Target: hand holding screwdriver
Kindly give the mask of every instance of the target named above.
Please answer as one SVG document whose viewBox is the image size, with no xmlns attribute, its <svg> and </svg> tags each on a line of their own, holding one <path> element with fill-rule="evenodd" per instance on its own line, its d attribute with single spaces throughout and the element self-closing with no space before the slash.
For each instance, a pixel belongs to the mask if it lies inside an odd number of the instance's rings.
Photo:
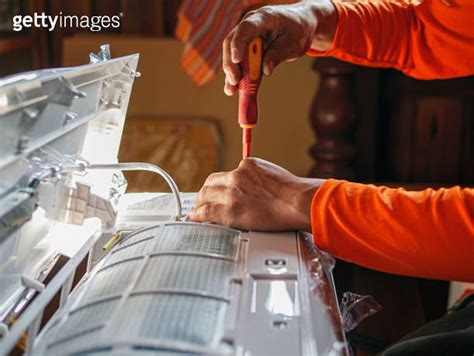
<svg viewBox="0 0 474 356">
<path fill-rule="evenodd" d="M 337 12 L 333 3 L 329 0 L 321 0 L 309 2 L 299 2 L 290 5 L 270 6 L 265 6 L 247 13 L 238 25 L 231 30 L 223 42 L 223 70 L 226 76 L 224 90 L 225 94 L 231 96 L 237 91 L 238 83 L 241 78 L 240 64 L 243 59 L 248 44 L 255 36 L 265 38 L 265 55 L 263 61 L 263 73 L 267 76 L 271 75 L 275 68 L 282 62 L 295 59 L 305 55 L 310 48 L 324 53 L 331 47 L 336 30 L 338 21 Z"/>
</svg>

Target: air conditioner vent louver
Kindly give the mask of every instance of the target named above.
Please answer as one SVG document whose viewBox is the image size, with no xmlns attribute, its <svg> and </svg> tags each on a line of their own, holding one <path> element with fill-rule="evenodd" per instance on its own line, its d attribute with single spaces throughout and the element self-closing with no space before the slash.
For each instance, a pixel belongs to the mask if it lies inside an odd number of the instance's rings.
<svg viewBox="0 0 474 356">
<path fill-rule="evenodd" d="M 217 350 L 222 336 L 224 317 L 229 301 L 230 285 L 238 249 L 239 231 L 216 226 L 185 223 L 173 223 L 145 229 L 135 233 L 114 248 L 85 283 L 66 311 L 50 328 L 39 342 L 38 349 L 44 353 L 96 353 L 113 352 L 113 347 L 118 345 L 134 352 L 167 351 L 198 352 L 208 350 Z"/>
</svg>

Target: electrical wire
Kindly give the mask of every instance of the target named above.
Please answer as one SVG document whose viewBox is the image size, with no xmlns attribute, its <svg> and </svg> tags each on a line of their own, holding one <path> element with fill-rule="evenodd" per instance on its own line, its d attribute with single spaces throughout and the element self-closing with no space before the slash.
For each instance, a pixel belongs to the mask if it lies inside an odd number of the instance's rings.
<svg viewBox="0 0 474 356">
<path fill-rule="evenodd" d="M 175 200 L 175 210 L 176 218 L 179 219 L 182 217 L 182 205 L 180 197 L 180 193 L 176 184 L 172 177 L 164 170 L 158 166 L 150 163 L 140 162 L 121 162 L 123 163 L 107 164 L 88 164 L 85 169 L 92 170 L 110 170 L 133 171 L 149 171 L 158 174 L 166 181 L 170 188 L 174 196 Z"/>
</svg>

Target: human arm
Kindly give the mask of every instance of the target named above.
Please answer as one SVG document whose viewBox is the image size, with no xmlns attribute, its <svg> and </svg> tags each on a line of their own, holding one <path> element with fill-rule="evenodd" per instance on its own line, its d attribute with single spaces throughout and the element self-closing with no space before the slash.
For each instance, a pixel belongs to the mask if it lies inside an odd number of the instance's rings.
<svg viewBox="0 0 474 356">
<path fill-rule="evenodd" d="M 228 95 L 235 93 L 240 76 L 240 70 L 238 65 L 243 58 L 245 47 L 255 36 L 262 36 L 265 40 L 264 74 L 270 75 L 276 65 L 286 60 L 291 60 L 307 54 L 317 56 L 331 56 L 353 63 L 368 66 L 395 68 L 410 76 L 421 79 L 439 79 L 465 76 L 474 74 L 474 18 L 474 2 L 466 0 L 453 1 L 425 0 L 418 4 L 399 1 L 372 1 L 344 2 L 324 0 L 315 2 L 304 2 L 291 5 L 267 6 L 248 13 L 244 18 L 229 34 L 223 43 L 223 69 L 226 75 L 224 92 Z"/>
<path fill-rule="evenodd" d="M 396 274 L 438 279 L 474 281 L 474 190 L 457 188 L 435 190 L 429 189 L 419 192 L 408 192 L 404 190 L 333 180 L 310 179 L 297 177 L 280 167 L 265 161 L 253 158 L 243 160 L 237 169 L 231 172 L 219 173 L 210 176 L 199 193 L 195 210 L 189 215 L 192 220 L 203 222 L 210 221 L 241 229 L 271 231 L 298 230 L 312 231 L 317 246 L 339 258 L 370 268 Z"/>
<path fill-rule="evenodd" d="M 313 198 L 311 214 L 312 220 L 312 230 L 315 242 L 319 247 L 337 257 L 369 268 L 397 274 L 436 279 L 457 280 L 474 282 L 474 189 L 456 187 L 436 190 L 430 189 L 416 192 L 371 185 L 354 183 L 337 180 L 328 180 L 317 191 Z"/>
<path fill-rule="evenodd" d="M 420 79 L 439 79 L 465 76 L 474 74 L 474 21 L 472 15 L 474 3 L 464 0 L 455 1 L 426 0 L 419 3 L 396 1 L 372 2 L 368 1 L 352 2 L 334 2 L 337 13 L 338 23 L 331 47 L 326 52 L 313 47 L 307 52 L 311 55 L 331 56 L 360 65 L 395 68 L 410 76 Z"/>
</svg>

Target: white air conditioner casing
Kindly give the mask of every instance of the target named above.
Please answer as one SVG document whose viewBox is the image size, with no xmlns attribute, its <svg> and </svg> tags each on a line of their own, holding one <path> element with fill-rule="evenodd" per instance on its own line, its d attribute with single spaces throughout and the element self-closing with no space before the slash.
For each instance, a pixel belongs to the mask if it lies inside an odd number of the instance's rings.
<svg viewBox="0 0 474 356">
<path fill-rule="evenodd" d="M 137 75 L 138 54 L 110 60 L 109 46 L 102 46 L 99 55 L 91 55 L 91 63 L 81 67 L 56 69 L 20 74 L 0 81 L 0 354 L 6 354 L 12 350 L 24 332 L 28 331 L 27 354 L 132 354 L 185 353 L 248 355 L 343 355 L 348 353 L 332 277 L 332 258 L 315 248 L 311 235 L 298 232 L 272 233 L 239 231 L 216 225 L 184 222 L 176 215 L 172 193 L 126 193 L 126 182 L 120 170 L 91 169 L 98 166 L 118 163 L 117 157 L 128 104 L 134 79 Z M 58 292 L 61 296 L 60 307 L 46 324 L 40 328 L 45 308 Z M 67 256 L 69 260 L 46 285 L 45 279 L 59 255 Z M 88 257 L 87 271 L 75 288 L 71 288 L 77 268 Z M 195 193 L 180 193 L 184 214 L 192 207 Z M 104 253 L 101 247 L 108 243 L 114 247 Z"/>
</svg>

